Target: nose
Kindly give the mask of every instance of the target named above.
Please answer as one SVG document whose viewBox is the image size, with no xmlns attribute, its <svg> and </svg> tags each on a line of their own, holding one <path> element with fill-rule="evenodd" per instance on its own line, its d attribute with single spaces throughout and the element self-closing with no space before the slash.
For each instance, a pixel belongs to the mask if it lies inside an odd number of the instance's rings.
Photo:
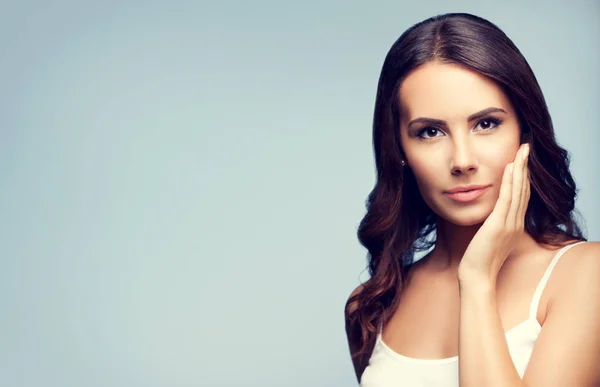
<svg viewBox="0 0 600 387">
<path fill-rule="evenodd" d="M 474 152 L 473 151 L 471 144 L 469 144 L 469 139 L 461 139 L 463 140 L 455 141 L 453 151 L 451 162 L 451 170 L 453 175 L 467 174 L 471 174 L 477 171 L 478 166 L 478 162 Z"/>
</svg>

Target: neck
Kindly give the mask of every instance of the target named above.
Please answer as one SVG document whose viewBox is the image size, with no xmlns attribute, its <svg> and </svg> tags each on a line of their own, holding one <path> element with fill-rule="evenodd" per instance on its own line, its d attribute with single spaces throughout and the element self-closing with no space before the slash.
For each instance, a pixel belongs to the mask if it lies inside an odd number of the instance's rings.
<svg viewBox="0 0 600 387">
<path fill-rule="evenodd" d="M 435 246 L 428 259 L 430 267 L 441 270 L 457 270 L 461 260 L 469 244 L 483 223 L 470 226 L 458 226 L 438 217 L 437 226 L 437 237 Z M 535 240 L 531 236 L 525 232 L 516 242 L 514 247 L 511 253 L 507 259 L 521 254 L 536 244 Z"/>
<path fill-rule="evenodd" d="M 481 226 L 480 224 L 469 226 L 458 226 L 438 217 L 437 226 L 436 244 L 432 253 L 430 262 L 432 266 L 443 269 L 457 268 L 470 242 Z"/>
</svg>

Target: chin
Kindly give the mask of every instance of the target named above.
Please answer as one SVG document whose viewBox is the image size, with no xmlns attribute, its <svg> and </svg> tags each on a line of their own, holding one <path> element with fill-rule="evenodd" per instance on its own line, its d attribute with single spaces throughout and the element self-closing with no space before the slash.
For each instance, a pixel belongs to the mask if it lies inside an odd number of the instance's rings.
<svg viewBox="0 0 600 387">
<path fill-rule="evenodd" d="M 473 226 L 481 224 L 485 221 L 487 217 L 479 218 L 463 218 L 451 217 L 453 218 L 444 217 L 445 220 L 449 222 L 458 226 L 465 227 Z"/>
<path fill-rule="evenodd" d="M 447 206 L 432 207 L 433 211 L 441 218 L 455 225 L 465 227 L 482 224 L 488 217 L 491 213 L 493 209 L 484 203 L 465 205 L 467 206 L 450 208 Z"/>
</svg>

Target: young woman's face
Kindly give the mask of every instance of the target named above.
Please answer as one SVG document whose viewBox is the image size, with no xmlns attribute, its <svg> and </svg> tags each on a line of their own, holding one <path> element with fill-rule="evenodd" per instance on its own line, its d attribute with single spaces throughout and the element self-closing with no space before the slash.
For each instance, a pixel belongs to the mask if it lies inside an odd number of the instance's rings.
<svg viewBox="0 0 600 387">
<path fill-rule="evenodd" d="M 425 201 L 437 215 L 456 225 L 469 226 L 483 222 L 492 211 L 499 195 L 500 184 L 505 166 L 513 161 L 520 144 L 520 130 L 517 117 L 509 100 L 498 85 L 486 77 L 457 65 L 432 62 L 417 68 L 407 76 L 400 87 L 401 119 L 401 143 L 408 166 L 414 173 L 419 189 Z M 470 185 L 490 186 L 478 198 L 468 201 L 468 194 L 453 197 L 447 194 L 447 190 Z"/>
</svg>

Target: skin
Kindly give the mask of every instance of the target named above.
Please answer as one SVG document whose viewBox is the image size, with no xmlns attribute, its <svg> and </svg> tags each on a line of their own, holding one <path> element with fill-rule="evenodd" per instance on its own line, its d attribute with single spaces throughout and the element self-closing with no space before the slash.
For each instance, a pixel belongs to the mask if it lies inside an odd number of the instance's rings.
<svg viewBox="0 0 600 387">
<path fill-rule="evenodd" d="M 429 260 L 429 264 L 456 269 L 468 244 L 480 226 L 491 213 L 499 195 L 503 172 L 506 166 L 513 161 L 519 148 L 520 129 L 516 114 L 509 100 L 495 83 L 476 73 L 457 66 L 432 62 L 413 71 L 405 80 L 400 88 L 401 116 L 401 142 L 408 166 L 413 171 L 420 191 L 426 203 L 438 216 L 439 244 Z M 477 200 L 477 204 L 456 202 L 442 192 L 458 186 L 471 184 L 492 185 L 485 194 Z M 492 117 L 503 121 L 498 126 L 488 120 L 468 121 L 469 116 L 489 108 L 497 108 L 505 111 L 491 113 L 482 118 Z M 419 137 L 418 132 L 430 126 L 424 123 L 410 123 L 421 117 L 433 118 L 445 121 L 446 125 L 431 127 Z M 530 239 L 521 242 L 530 245 L 534 242 Z"/>
<path fill-rule="evenodd" d="M 406 356 L 423 359 L 439 359 L 460 355 L 460 386 L 592 386 L 600 384 L 600 324 L 600 288 L 597 279 L 600 275 L 600 244 L 593 241 L 571 248 L 557 264 L 543 293 L 536 317 L 542 328 L 523 379 L 517 374 L 508 351 L 505 333 L 525 320 L 534 290 L 558 248 L 539 244 L 524 231 L 523 222 L 530 194 L 527 160 L 528 147 L 519 143 L 520 129 L 514 108 L 499 87 L 489 79 L 460 66 L 433 62 L 420 67 L 407 76 L 400 88 L 401 118 L 401 144 L 408 167 L 412 169 L 424 200 L 438 216 L 438 239 L 433 251 L 413 266 L 397 310 L 383 330 L 382 339 L 391 349 Z M 485 194 L 472 203 L 458 203 L 444 194 L 445 190 L 469 184 L 491 185 Z M 471 122 L 468 117 L 487 108 L 503 109 Z M 410 123 L 422 116 L 446 122 L 444 124 Z M 367 364 L 355 364 L 358 379 Z M 489 116 L 503 121 L 498 127 L 488 121 Z M 417 132 L 430 126 L 426 132 Z"/>
</svg>

